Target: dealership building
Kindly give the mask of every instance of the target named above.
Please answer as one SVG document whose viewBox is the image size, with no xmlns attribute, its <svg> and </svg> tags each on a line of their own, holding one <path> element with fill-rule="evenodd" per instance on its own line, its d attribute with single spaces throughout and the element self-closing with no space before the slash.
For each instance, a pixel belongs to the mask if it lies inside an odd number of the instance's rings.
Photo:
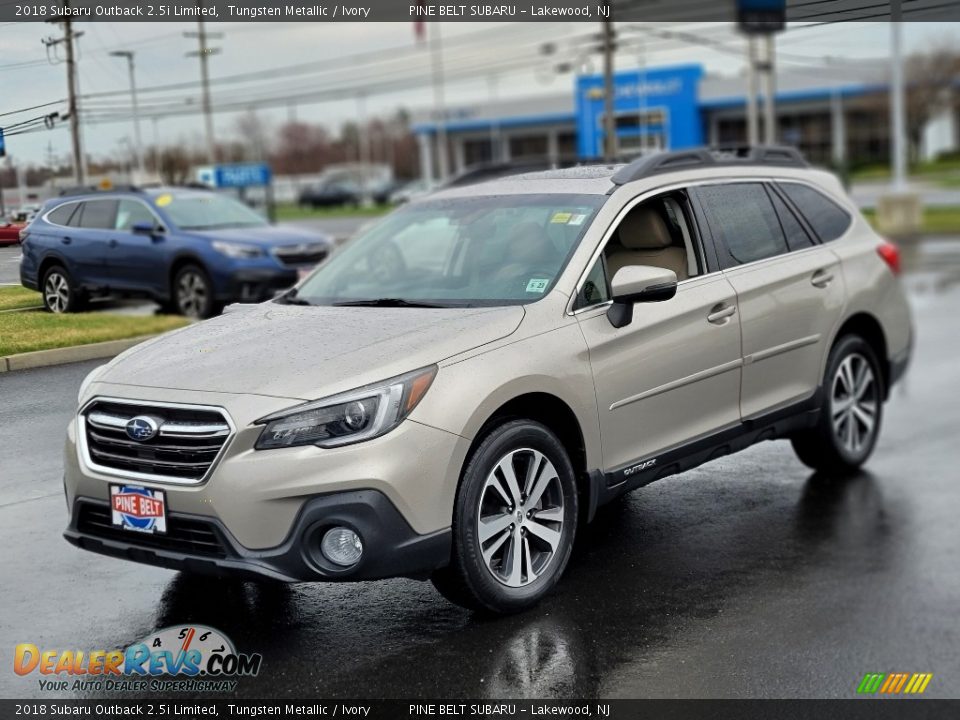
<svg viewBox="0 0 960 720">
<path fill-rule="evenodd" d="M 455 173 L 474 165 L 498 161 L 545 160 L 553 164 L 601 157 L 604 139 L 604 91 L 602 75 L 577 76 L 573 92 L 447 107 L 444 116 L 450 171 Z M 835 68 L 777 70 L 775 104 L 777 142 L 798 146 L 813 162 L 834 164 L 887 162 L 890 150 L 890 132 L 887 66 L 846 64 Z M 743 144 L 747 140 L 747 82 L 745 78 L 708 75 L 699 64 L 620 70 L 614 77 L 614 109 L 618 148 L 623 155 L 654 149 L 676 150 L 699 145 Z M 952 109 L 935 115 L 923 129 L 920 153 L 925 160 L 960 147 L 958 104 L 953 102 Z M 438 117 L 431 110 L 413 114 L 413 131 L 417 134 L 424 176 L 433 179 L 438 167 Z"/>
</svg>

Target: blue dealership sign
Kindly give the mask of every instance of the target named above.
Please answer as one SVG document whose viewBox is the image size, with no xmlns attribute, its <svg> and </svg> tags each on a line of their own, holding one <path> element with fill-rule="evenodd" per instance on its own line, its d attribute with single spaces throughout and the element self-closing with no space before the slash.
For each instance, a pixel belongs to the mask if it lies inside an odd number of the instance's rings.
<svg viewBox="0 0 960 720">
<path fill-rule="evenodd" d="M 0 157 L 4 157 L 6 153 L 5 152 L 5 143 L 4 132 L 2 128 L 0 128 Z"/>
<path fill-rule="evenodd" d="M 219 188 L 240 188 L 271 185 L 272 173 L 270 166 L 265 163 L 242 163 L 238 164 L 219 165 L 203 167 L 197 170 L 197 180 L 204 184 Z"/>
<path fill-rule="evenodd" d="M 614 74 L 614 111 L 618 136 L 623 147 L 626 139 L 644 135 L 654 139 L 650 144 L 668 150 L 675 150 L 702 144 L 702 125 L 698 102 L 698 85 L 704 71 L 700 65 L 685 65 L 663 68 L 629 70 Z M 578 138 L 578 153 L 583 159 L 603 156 L 604 79 L 602 75 L 578 76 L 576 83 L 576 107 Z"/>
</svg>

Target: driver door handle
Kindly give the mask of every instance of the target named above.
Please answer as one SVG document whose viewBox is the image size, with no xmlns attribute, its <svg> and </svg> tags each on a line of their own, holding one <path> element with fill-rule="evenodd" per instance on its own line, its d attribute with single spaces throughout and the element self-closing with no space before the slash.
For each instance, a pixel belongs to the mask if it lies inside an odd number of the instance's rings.
<svg viewBox="0 0 960 720">
<path fill-rule="evenodd" d="M 735 314 L 736 310 L 736 305 L 726 305 L 721 303 L 713 307 L 710 313 L 707 317 L 707 321 L 713 324 L 720 325 L 725 324 L 729 318 Z"/>
<path fill-rule="evenodd" d="M 834 279 L 834 274 L 828 270 L 822 269 L 815 272 L 811 278 L 811 284 L 815 287 L 822 289 L 827 287 Z"/>
<path fill-rule="evenodd" d="M 108 243 L 109 248 L 114 248 L 118 246 L 118 241 L 115 239 L 111 238 Z"/>
</svg>

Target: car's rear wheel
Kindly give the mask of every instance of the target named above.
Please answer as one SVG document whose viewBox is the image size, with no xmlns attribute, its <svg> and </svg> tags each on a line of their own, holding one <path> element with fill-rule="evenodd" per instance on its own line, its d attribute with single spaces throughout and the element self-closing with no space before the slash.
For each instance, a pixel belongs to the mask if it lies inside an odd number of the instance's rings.
<svg viewBox="0 0 960 720">
<path fill-rule="evenodd" d="M 59 314 L 79 311 L 84 303 L 84 298 L 82 293 L 76 285 L 67 270 L 62 265 L 53 265 L 45 272 L 43 280 L 43 302 L 46 309 L 51 312 Z"/>
<path fill-rule="evenodd" d="M 881 425 L 883 397 L 883 378 L 875 353 L 869 344 L 859 336 L 849 335 L 840 339 L 831 351 L 822 388 L 822 409 L 816 426 L 794 437 L 792 442 L 799 459 L 810 468 L 836 474 L 849 474 L 854 472 L 869 458 L 875 446 Z"/>
<path fill-rule="evenodd" d="M 525 420 L 514 420 L 499 426 L 489 433 L 471 455 L 464 472 L 454 511 L 452 563 L 433 577 L 434 586 L 448 599 L 467 608 L 503 613 L 517 612 L 532 606 L 551 590 L 562 574 L 569 559 L 578 517 L 576 484 L 573 469 L 566 451 L 554 434 L 541 424 Z"/>
<path fill-rule="evenodd" d="M 188 317 L 203 319 L 216 315 L 219 310 L 214 298 L 212 283 L 204 270 L 196 264 L 187 264 L 178 269 L 173 280 L 173 307 L 178 313 Z"/>
</svg>

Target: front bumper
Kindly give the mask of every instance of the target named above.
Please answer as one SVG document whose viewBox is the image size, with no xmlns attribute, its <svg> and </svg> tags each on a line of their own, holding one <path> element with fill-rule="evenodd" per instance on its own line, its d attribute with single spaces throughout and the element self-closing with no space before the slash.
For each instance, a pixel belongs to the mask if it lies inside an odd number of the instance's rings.
<svg viewBox="0 0 960 720">
<path fill-rule="evenodd" d="M 169 567 L 258 574 L 285 580 L 357 579 L 426 573 L 449 560 L 448 536 L 459 473 L 470 444 L 467 439 L 408 419 L 383 437 L 339 448 L 323 449 L 310 446 L 258 451 L 254 447 L 263 427 L 254 422 L 265 414 L 296 404 L 294 399 L 136 387 L 94 382 L 92 397 L 134 400 L 147 406 L 155 402 L 215 406 L 229 414 L 235 430 L 204 480 L 183 482 L 131 478 L 120 471 L 91 466 L 84 454 L 76 418 L 69 424 L 64 453 L 64 485 L 71 520 L 65 536 L 73 544 L 92 551 Z M 195 552 L 196 547 L 172 542 L 159 545 L 147 535 L 111 532 L 108 515 L 105 528 L 84 527 L 79 513 L 84 507 L 109 508 L 110 484 L 136 485 L 165 491 L 167 515 L 175 526 L 185 523 L 203 534 L 207 552 Z M 345 572 L 325 565 L 313 551 L 320 541 L 312 533 L 337 521 L 359 532 L 366 548 L 361 563 Z"/>
<path fill-rule="evenodd" d="M 449 562 L 451 543 L 450 529 L 423 535 L 415 533 L 393 504 L 380 491 L 364 490 L 316 497 L 304 503 L 286 540 L 275 548 L 252 550 L 241 545 L 217 518 L 183 513 L 170 513 L 166 535 L 137 533 L 109 526 L 110 505 L 100 500 L 80 497 L 74 502 L 72 517 L 64 536 L 73 545 L 92 552 L 172 569 L 208 575 L 235 575 L 284 581 L 314 581 L 367 580 L 395 577 L 424 578 Z M 364 553 L 358 563 L 350 568 L 339 567 L 326 560 L 318 550 L 324 531 L 335 526 L 347 526 L 363 538 Z"/>
<path fill-rule="evenodd" d="M 246 302 L 255 303 L 271 299 L 278 293 L 290 288 L 299 280 L 297 269 L 246 269 L 233 272 L 225 282 L 221 283 L 216 293 L 218 300 L 229 302 Z"/>
</svg>

